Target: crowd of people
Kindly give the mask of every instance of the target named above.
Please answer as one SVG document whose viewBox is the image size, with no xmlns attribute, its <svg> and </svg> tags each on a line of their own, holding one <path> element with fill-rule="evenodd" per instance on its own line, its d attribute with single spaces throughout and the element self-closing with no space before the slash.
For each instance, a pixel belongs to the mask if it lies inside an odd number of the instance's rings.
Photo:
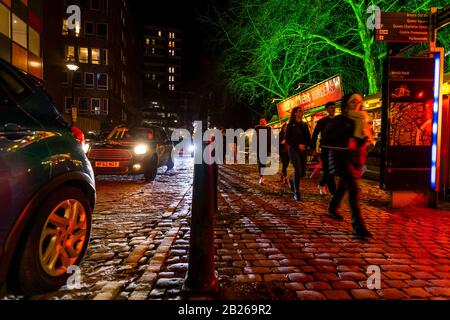
<svg viewBox="0 0 450 320">
<path fill-rule="evenodd" d="M 341 114 L 336 117 L 336 104 L 332 102 L 328 103 L 325 108 L 327 116 L 318 122 L 312 135 L 308 125 L 304 120 L 304 113 L 302 108 L 293 108 L 289 122 L 282 127 L 280 133 L 280 156 L 282 165 L 281 176 L 281 182 L 290 185 L 295 201 L 302 201 L 301 179 L 306 176 L 308 156 L 320 157 L 323 171 L 323 177 L 320 181 L 318 187 L 321 195 L 331 194 L 331 199 L 328 208 L 328 214 L 335 220 L 342 221 L 343 217 L 338 211 L 347 191 L 352 215 L 353 234 L 357 237 L 363 239 L 372 236 L 367 228 L 361 213 L 359 194 L 359 182 L 362 178 L 368 152 L 367 148 L 372 143 L 373 135 L 369 125 L 367 113 L 363 107 L 364 100 L 361 94 L 357 93 L 345 95 L 341 102 Z M 258 139 L 263 134 L 271 135 L 270 129 L 267 125 L 267 121 L 263 118 L 256 128 Z M 262 170 L 266 164 L 258 158 L 260 174 L 260 185 L 265 185 L 265 179 Z M 294 168 L 294 175 L 290 180 L 286 171 L 291 163 Z M 316 151 L 320 148 L 320 154 Z"/>
</svg>

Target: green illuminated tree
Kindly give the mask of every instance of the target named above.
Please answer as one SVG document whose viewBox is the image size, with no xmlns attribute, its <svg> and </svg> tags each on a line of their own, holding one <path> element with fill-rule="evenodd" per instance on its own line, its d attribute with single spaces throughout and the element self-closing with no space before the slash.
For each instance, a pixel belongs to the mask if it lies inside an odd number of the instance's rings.
<svg viewBox="0 0 450 320">
<path fill-rule="evenodd" d="M 317 83 L 337 73 L 344 75 L 344 87 L 370 94 L 380 92 L 382 63 L 386 55 L 386 45 L 375 43 L 373 31 L 368 29 L 366 23 L 368 19 L 367 8 L 371 5 L 377 5 L 385 12 L 401 11 L 418 12 L 428 12 L 431 6 L 443 7 L 449 0 L 438 1 L 426 0 L 380 0 L 376 1 L 362 0 L 231 0 L 226 11 L 218 10 L 207 16 L 207 21 L 217 26 L 217 34 L 213 35 L 223 53 L 221 58 L 223 70 L 230 87 L 234 92 L 254 103 L 258 102 L 267 107 L 272 106 L 272 99 L 282 99 L 294 94 L 299 84 Z M 445 44 L 449 42 L 448 31 L 440 32 L 440 40 Z"/>
</svg>

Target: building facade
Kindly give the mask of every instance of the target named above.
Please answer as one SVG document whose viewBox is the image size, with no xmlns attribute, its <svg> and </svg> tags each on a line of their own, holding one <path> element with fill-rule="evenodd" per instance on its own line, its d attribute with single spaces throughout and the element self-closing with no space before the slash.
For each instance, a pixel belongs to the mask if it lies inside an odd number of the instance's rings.
<svg viewBox="0 0 450 320">
<path fill-rule="evenodd" d="M 142 89 L 141 82 L 139 77 L 141 66 L 137 37 L 137 27 L 132 19 L 128 0 L 67 0 L 63 1 L 47 0 L 44 4 L 44 31 L 43 52 L 46 63 L 44 70 L 44 77 L 47 89 L 61 112 L 68 118 L 73 105 L 77 107 L 78 121 L 80 128 L 90 131 L 107 130 L 119 124 L 129 124 L 137 121 L 141 118 Z M 67 7 L 74 4 L 81 8 L 81 21 L 79 27 L 73 30 L 69 30 Z M 76 66 L 76 71 L 68 69 L 69 64 Z"/>
<path fill-rule="evenodd" d="M 40 79 L 43 79 L 43 64 L 41 40 L 42 38 L 43 15 L 42 0 L 0 0 L 0 57 L 10 63 L 22 70 Z"/>
<path fill-rule="evenodd" d="M 159 125 L 166 128 L 176 128 L 182 126 L 183 100 L 181 84 L 182 70 L 182 34 L 179 29 L 155 26 L 143 26 L 143 63 L 144 103 L 143 112 L 144 122 L 150 124 Z"/>
</svg>

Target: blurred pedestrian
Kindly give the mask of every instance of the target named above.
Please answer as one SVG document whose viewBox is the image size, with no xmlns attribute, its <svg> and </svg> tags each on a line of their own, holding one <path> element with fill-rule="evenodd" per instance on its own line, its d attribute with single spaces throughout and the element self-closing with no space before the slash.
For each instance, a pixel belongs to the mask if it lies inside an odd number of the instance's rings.
<svg viewBox="0 0 450 320">
<path fill-rule="evenodd" d="M 271 128 L 267 125 L 267 121 L 264 117 L 260 119 L 260 124 L 255 128 L 256 132 L 257 142 L 257 156 L 258 166 L 260 177 L 259 184 L 264 187 L 265 183 L 265 177 L 263 174 L 263 169 L 267 167 L 268 163 L 271 153 L 271 138 L 272 132 Z M 266 154 L 260 155 L 265 149 Z M 263 148 L 264 144 L 266 144 L 265 148 Z"/>
<path fill-rule="evenodd" d="M 304 178 L 306 174 L 306 170 L 308 147 L 311 141 L 311 137 L 308 125 L 303 120 L 304 113 L 302 108 L 298 107 L 293 109 L 290 120 L 287 127 L 286 137 L 286 141 L 289 146 L 289 156 L 295 170 L 294 180 L 291 183 L 291 188 L 294 194 L 294 198 L 297 202 L 302 200 L 300 185 L 301 178 Z"/>
<path fill-rule="evenodd" d="M 280 139 L 279 137 L 280 144 L 279 148 L 281 161 L 282 165 L 281 179 L 281 183 L 288 184 L 287 170 L 290 162 L 289 151 L 289 147 L 286 141 L 287 125 L 287 123 L 281 127 L 280 134 Z"/>
<path fill-rule="evenodd" d="M 321 195 L 326 195 L 328 190 L 332 195 L 336 190 L 336 185 L 334 176 L 330 173 L 329 166 L 329 150 L 323 146 L 327 144 L 324 140 L 324 134 L 325 130 L 330 122 L 335 116 L 336 112 L 336 106 L 334 102 L 330 102 L 326 104 L 325 109 L 328 114 L 327 116 L 318 121 L 316 127 L 312 136 L 311 149 L 315 157 L 317 154 L 317 144 L 320 134 L 321 140 L 319 144 L 321 150 L 320 157 L 322 162 L 323 178 L 320 180 L 318 188 Z"/>
<path fill-rule="evenodd" d="M 337 189 L 333 196 L 329 205 L 328 211 L 331 217 L 337 220 L 343 220 L 343 217 L 337 211 L 340 206 L 346 192 L 349 192 L 349 201 L 352 214 L 352 218 L 353 234 L 359 238 L 363 239 L 372 236 L 368 230 L 361 214 L 358 183 L 361 177 L 357 168 L 359 165 L 358 154 L 361 147 L 361 143 L 355 135 L 359 125 L 348 115 L 355 111 L 357 112 L 362 110 L 363 100 L 362 96 L 357 93 L 344 96 L 341 106 L 342 115 L 336 116 L 329 124 L 324 133 L 326 142 L 329 149 L 329 162 L 330 172 L 336 176 L 338 180 Z"/>
</svg>

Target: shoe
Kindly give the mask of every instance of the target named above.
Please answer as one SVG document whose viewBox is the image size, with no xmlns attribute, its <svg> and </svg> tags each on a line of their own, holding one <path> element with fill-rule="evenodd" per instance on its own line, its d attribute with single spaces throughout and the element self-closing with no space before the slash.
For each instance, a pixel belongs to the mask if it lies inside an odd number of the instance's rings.
<svg viewBox="0 0 450 320">
<path fill-rule="evenodd" d="M 260 187 L 261 186 L 265 186 L 266 184 L 264 178 L 261 178 L 259 182 Z"/>
<path fill-rule="evenodd" d="M 344 217 L 339 214 L 335 212 L 329 211 L 329 216 L 335 220 L 339 221 L 343 221 L 344 219 Z"/>
<path fill-rule="evenodd" d="M 294 195 L 294 200 L 300 202 L 302 201 L 302 197 L 300 193 L 298 193 Z"/>
<path fill-rule="evenodd" d="M 323 187 L 319 185 L 318 187 L 320 195 L 328 195 L 327 189 L 324 185 Z"/>
<path fill-rule="evenodd" d="M 361 229 L 353 228 L 352 234 L 356 237 L 362 240 L 366 239 L 367 238 L 371 238 L 373 237 L 371 233 L 366 229 Z"/>
</svg>

